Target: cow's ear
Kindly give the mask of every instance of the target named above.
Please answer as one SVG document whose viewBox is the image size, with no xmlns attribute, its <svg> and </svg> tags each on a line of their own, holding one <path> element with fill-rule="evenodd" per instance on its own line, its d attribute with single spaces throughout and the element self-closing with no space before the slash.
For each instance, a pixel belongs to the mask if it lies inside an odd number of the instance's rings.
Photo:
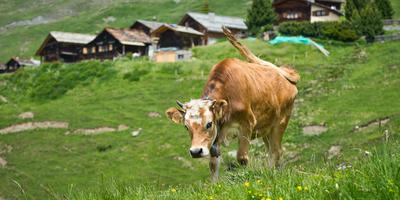
<svg viewBox="0 0 400 200">
<path fill-rule="evenodd" d="M 178 108 L 172 107 L 168 109 L 167 108 L 166 113 L 165 111 L 167 117 L 173 121 L 173 122 L 178 124 L 183 122 L 183 111 L 176 109 Z"/>
<path fill-rule="evenodd" d="M 223 100 L 215 100 L 212 105 L 211 108 L 211 109 L 215 115 L 217 119 L 219 119 L 223 117 L 228 105 L 227 101 Z"/>
</svg>

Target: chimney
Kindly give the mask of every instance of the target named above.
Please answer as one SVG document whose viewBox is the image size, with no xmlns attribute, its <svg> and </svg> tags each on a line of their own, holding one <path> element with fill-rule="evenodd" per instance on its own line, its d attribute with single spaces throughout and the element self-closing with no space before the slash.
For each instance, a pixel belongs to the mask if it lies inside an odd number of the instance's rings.
<svg viewBox="0 0 400 200">
<path fill-rule="evenodd" d="M 211 12 L 209 12 L 208 15 L 208 17 L 210 21 L 214 21 L 215 17 L 215 13 Z"/>
</svg>

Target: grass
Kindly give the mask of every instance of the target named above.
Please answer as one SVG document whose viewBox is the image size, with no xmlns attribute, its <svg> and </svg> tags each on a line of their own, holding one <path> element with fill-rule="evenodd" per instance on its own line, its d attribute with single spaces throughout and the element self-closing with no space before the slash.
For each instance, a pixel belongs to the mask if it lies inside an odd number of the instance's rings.
<svg viewBox="0 0 400 200">
<path fill-rule="evenodd" d="M 299 95 L 295 110 L 284 139 L 287 164 L 284 169 L 275 171 L 265 169 L 263 147 L 252 146 L 250 166 L 244 169 L 239 167 L 230 171 L 235 160 L 226 154 L 237 147 L 236 142 L 232 141 L 230 146 L 222 149 L 223 157 L 221 180 L 218 184 L 209 184 L 208 179 L 208 160 L 193 160 L 188 156 L 189 138 L 185 128 L 171 124 L 163 115 L 163 111 L 174 105 L 175 98 L 185 102 L 191 98 L 198 98 L 212 66 L 226 57 L 240 57 L 228 42 L 221 42 L 213 46 L 193 48 L 195 59 L 189 62 L 157 64 L 144 60 L 131 60 L 126 58 L 107 62 L 88 61 L 77 64 L 50 64 L 35 68 L 26 68 L 13 74 L 0 75 L 0 94 L 8 99 L 8 103 L 0 102 L 0 128 L 23 122 L 53 120 L 70 122 L 69 130 L 36 130 L 0 136 L 0 156 L 8 161 L 6 167 L 0 169 L 0 198 L 13 199 L 241 199 L 251 199 L 253 194 L 260 193 L 264 197 L 290 199 L 399 199 L 399 173 L 398 134 L 400 130 L 400 79 L 399 41 L 381 44 L 345 43 L 324 40 L 320 41 L 331 53 L 331 57 L 325 57 L 312 47 L 290 44 L 270 46 L 258 40 L 245 40 L 246 44 L 259 56 L 278 64 L 289 64 L 300 72 L 302 79 L 298 85 Z M 34 3 L 30 1 L 0 1 L 0 27 L 18 20 L 31 19 L 44 13 L 52 16 L 69 8 L 73 13 L 61 17 L 55 22 L 41 25 L 16 27 L 0 33 L 0 59 L 4 61 L 14 55 L 31 56 L 50 30 L 73 31 L 85 33 L 96 33 L 106 26 L 127 27 L 137 19 L 152 19 L 155 15 L 159 21 L 177 22 L 187 10 L 200 10 L 201 1 L 183 0 L 178 4 L 173 1 L 152 0 L 151 10 L 147 1 L 114 1 L 110 4 L 103 1 L 60 1 L 46 0 Z M 244 17 L 250 1 L 244 0 L 236 1 L 220 0 L 209 2 L 212 10 L 219 14 Z M 74 135 L 65 135 L 66 132 L 81 128 L 116 127 L 121 124 L 129 125 L 129 130 L 92 136 Z M 310 124 L 326 124 L 329 131 L 319 136 L 305 137 L 301 127 Z M 379 127 L 371 127 L 358 132 L 353 131 L 354 127 L 375 119 L 389 116 L 391 121 Z M 340 145 L 343 153 L 331 160 L 327 159 L 327 151 L 333 145 Z M 31 110 L 35 115 L 33 120 L 17 118 L 18 114 Z M 148 118 L 148 112 L 159 112 L 162 118 Z M 131 130 L 144 129 L 138 137 L 131 137 Z M 393 4 L 398 19 L 400 10 L 398 1 L 394 0 Z M 336 170 L 343 163 L 353 166 L 345 170 Z M 106 23 L 102 18 L 115 17 L 117 21 Z M 390 142 L 383 142 L 385 131 L 390 134 Z M 371 151 L 373 156 L 365 157 L 364 151 Z"/>
<path fill-rule="evenodd" d="M 125 58 L 112 62 L 89 61 L 76 64 L 57 64 L 45 65 L 38 68 L 26 68 L 15 73 L 0 76 L 0 93 L 8 99 L 8 103 L 0 103 L 0 128 L 27 121 L 16 117 L 20 112 L 31 111 L 35 113 L 33 121 L 56 120 L 70 122 L 70 130 L 38 130 L 0 136 L 0 153 L 8 145 L 12 146 L 11 152 L 0 154 L 8 163 L 5 168 L 0 168 L 0 196 L 13 199 L 25 198 L 30 199 L 56 198 L 83 199 L 179 199 L 206 198 L 223 199 L 250 198 L 245 192 L 268 192 L 267 196 L 276 199 L 280 196 L 286 199 L 298 198 L 335 199 L 342 193 L 340 198 L 351 199 L 357 196 L 383 198 L 386 193 L 377 189 L 378 183 L 390 178 L 396 181 L 393 164 L 398 164 L 398 155 L 396 145 L 389 145 L 383 152 L 382 136 L 386 129 L 392 136 L 393 144 L 397 142 L 400 120 L 399 91 L 400 59 L 393 59 L 400 53 L 399 42 L 369 45 L 365 44 L 348 44 L 320 40 L 331 53 L 331 57 L 325 57 L 312 47 L 299 45 L 286 45 L 271 46 L 259 41 L 245 40 L 246 44 L 259 56 L 279 64 L 290 64 L 300 72 L 302 79 L 298 86 L 299 90 L 298 102 L 284 140 L 285 151 L 295 153 L 297 160 L 287 159 L 288 163 L 282 171 L 271 171 L 262 167 L 264 158 L 263 147 L 252 146 L 251 154 L 253 161 L 248 169 L 237 168 L 233 171 L 226 170 L 235 160 L 227 156 L 227 152 L 236 148 L 235 142 L 223 149 L 224 161 L 221 167 L 222 172 L 220 186 L 208 183 L 208 160 L 192 160 L 187 153 L 189 138 L 184 128 L 170 123 L 165 117 L 151 118 L 146 115 L 154 111 L 163 114 L 164 110 L 173 105 L 175 98 L 185 102 L 191 98 L 198 98 L 209 71 L 213 64 L 226 57 L 239 57 L 238 53 L 225 41 L 209 47 L 198 47 L 194 49 L 195 61 L 179 63 L 157 64 L 144 60 L 130 60 Z M 79 128 L 93 128 L 103 126 L 116 127 L 121 124 L 129 125 L 130 129 L 126 131 L 90 136 L 63 134 Z M 320 136 L 305 137 L 302 132 L 302 125 L 327 123 L 328 131 Z M 360 132 L 352 132 L 355 126 L 389 115 L 391 121 L 381 127 L 372 127 Z M 381 166 L 377 160 L 368 165 L 362 154 L 365 150 L 372 151 L 379 149 L 373 155 L 391 156 L 386 151 L 393 152 L 395 159 L 387 159 Z M 349 171 L 342 172 L 350 179 L 339 179 L 339 190 L 335 189 L 336 164 L 351 163 L 354 167 Z M 333 144 L 342 146 L 342 155 L 332 160 L 327 160 L 327 151 Z M 383 177 L 373 176 L 369 179 L 356 179 L 359 173 L 383 173 L 382 168 L 391 172 Z M 139 128 L 144 129 L 139 137 L 131 137 L 130 132 Z M 355 180 L 359 186 L 374 181 L 364 188 L 356 186 L 351 189 L 349 180 Z M 309 192 L 295 192 L 298 185 L 309 188 Z M 266 185 L 258 186 L 254 185 L 259 178 Z M 251 182 L 251 189 L 243 186 L 245 181 Z M 321 177 L 315 180 L 309 174 Z M 369 159 L 382 159 L 378 156 Z"/>
</svg>

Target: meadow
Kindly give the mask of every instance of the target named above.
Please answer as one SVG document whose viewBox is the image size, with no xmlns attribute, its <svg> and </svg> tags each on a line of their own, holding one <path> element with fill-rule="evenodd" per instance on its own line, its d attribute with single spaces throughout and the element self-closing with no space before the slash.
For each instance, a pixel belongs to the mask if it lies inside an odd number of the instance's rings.
<svg viewBox="0 0 400 200">
<path fill-rule="evenodd" d="M 25 68 L 13 74 L 0 74 L 0 95 L 7 100 L 0 98 L 0 129 L 16 124 L 28 122 L 57 121 L 69 123 L 67 129 L 40 129 L 0 135 L 0 157 L 8 163 L 0 169 L 0 199 L 204 199 L 400 199 L 400 172 L 399 143 L 400 121 L 400 42 L 368 44 L 361 41 L 349 44 L 326 40 L 317 41 L 332 53 L 328 58 L 310 46 L 286 44 L 272 46 L 260 40 L 243 40 L 259 57 L 277 64 L 288 64 L 298 70 L 302 78 L 298 85 L 299 93 L 292 119 L 284 137 L 284 168 L 277 170 L 270 170 L 264 167 L 266 160 L 263 147 L 256 142 L 251 146 L 251 163 L 245 168 L 237 166 L 235 159 L 227 154 L 238 146 L 235 138 L 229 146 L 222 149 L 221 181 L 213 185 L 209 182 L 208 161 L 204 159 L 191 159 L 188 153 L 190 139 L 185 128 L 171 123 L 163 114 L 166 109 L 175 105 L 175 100 L 185 101 L 199 97 L 211 67 L 223 59 L 230 57 L 242 58 L 228 42 L 223 41 L 211 46 L 193 48 L 194 60 L 185 62 L 157 64 L 145 59 L 122 58 L 115 61 L 87 61 L 75 64 L 48 63 L 37 68 Z M 202 2 L 192 0 L 170 1 L 155 0 L 147 1 L 89 1 L 81 2 L 76 0 L 56 2 L 52 0 L 34 1 L 0 1 L 0 28 L 14 21 L 28 20 L 45 13 L 56 21 L 50 23 L 28 26 L 19 26 L 0 31 L 0 58 L 3 62 L 11 56 L 17 55 L 30 57 L 50 30 L 75 31 L 85 33 L 96 33 L 106 26 L 127 27 L 137 19 L 152 19 L 155 15 L 159 21 L 176 22 L 187 10 L 199 10 Z M 234 1 L 220 0 L 210 2 L 211 7 L 216 13 L 244 17 L 250 1 L 242 0 Z M 93 135 L 71 134 L 78 130 L 105 127 L 115 128 L 123 124 L 129 129 Z M 320 135 L 307 136 L 302 129 L 309 125 L 323 125 L 328 130 Z M 17 116 L 24 112 L 34 112 L 34 119 L 22 119 Z M 340 147 L 340 151 L 333 155 L 329 151 L 333 146 Z M 398 12 L 400 3 L 393 0 L 393 6 Z M 134 138 L 131 133 L 142 128 L 140 134 Z M 159 117 L 149 115 L 154 112 L 159 113 Z M 381 119 L 386 119 L 385 123 L 377 124 Z M 107 20 L 111 16 L 117 20 Z"/>
<path fill-rule="evenodd" d="M 0 92 L 9 102 L 0 104 L 0 127 L 31 121 L 63 121 L 69 123 L 69 129 L 53 129 L 37 130 L 1 135 L 0 150 L 11 146 L 13 150 L 0 155 L 9 162 L 0 171 L 1 180 L 0 195 L 8 199 L 40 199 L 44 198 L 91 199 L 175 199 L 201 198 L 228 199 L 247 198 L 246 191 L 259 192 L 272 198 L 314 198 L 323 197 L 335 199 L 341 193 L 345 199 L 354 198 L 366 189 L 365 197 L 384 198 L 379 182 L 393 180 L 395 184 L 391 189 L 398 195 L 399 184 L 397 145 L 400 120 L 399 86 L 400 64 L 398 42 L 379 44 L 348 44 L 320 40 L 331 53 L 331 57 L 326 57 L 312 47 L 288 44 L 273 46 L 259 40 L 244 40 L 245 44 L 261 57 L 279 64 L 289 64 L 301 73 L 302 79 L 298 85 L 299 93 L 295 111 L 284 139 L 286 163 L 284 169 L 271 171 L 262 167 L 265 159 L 262 146 L 254 144 L 251 152 L 252 164 L 246 169 L 236 167 L 235 160 L 226 154 L 236 148 L 236 141 L 232 141 L 229 147 L 223 148 L 222 181 L 216 185 L 208 183 L 208 163 L 206 159 L 194 160 L 188 155 L 189 139 L 185 129 L 168 121 L 163 114 L 164 110 L 175 105 L 175 98 L 185 102 L 192 98 L 198 98 L 211 67 L 219 61 L 227 57 L 240 57 L 227 41 L 211 46 L 194 48 L 194 61 L 165 64 L 156 64 L 144 59 L 138 60 L 123 58 L 116 61 L 89 61 L 76 64 L 47 64 L 37 68 L 26 68 L 15 73 L 0 76 Z M 128 130 L 95 135 L 65 134 L 81 128 L 116 127 L 122 124 L 129 126 Z M 307 125 L 323 124 L 329 129 L 320 136 L 305 136 L 302 128 Z M 391 121 L 381 126 L 369 126 L 355 132 L 354 128 L 388 116 Z M 341 147 L 341 152 L 330 160 L 328 151 L 333 145 Z M 19 119 L 17 114 L 29 111 L 35 113 L 34 119 Z M 309 196 L 299 196 L 296 186 L 309 187 Z M 362 180 L 358 173 L 371 174 L 374 169 L 373 173 L 386 173 L 384 177 L 367 175 L 370 179 Z M 351 188 L 354 179 L 360 185 L 369 180 L 371 184 L 364 187 Z M 343 173 L 351 179 L 335 180 L 336 173 Z M 338 171 L 337 167 L 344 164 L 353 166 L 350 170 Z M 139 128 L 143 129 L 139 136 L 132 138 L 131 133 Z M 153 118 L 148 116 L 148 112 L 159 112 L 161 117 Z M 340 190 L 332 190 L 335 186 L 331 180 L 339 181 Z M 372 152 L 373 157 L 365 159 L 365 151 Z M 390 134 L 390 142 L 385 142 L 385 133 Z M 266 186 L 255 185 L 259 179 Z M 242 186 L 248 181 L 252 187 Z M 315 180 L 309 174 L 321 177 Z"/>
</svg>

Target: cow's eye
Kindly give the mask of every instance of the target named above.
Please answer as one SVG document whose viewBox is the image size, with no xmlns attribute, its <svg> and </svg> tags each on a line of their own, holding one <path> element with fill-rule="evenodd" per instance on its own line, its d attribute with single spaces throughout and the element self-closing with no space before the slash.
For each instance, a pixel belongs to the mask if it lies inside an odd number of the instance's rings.
<svg viewBox="0 0 400 200">
<path fill-rule="evenodd" d="M 189 130 L 187 126 L 185 124 L 185 128 L 188 130 Z"/>
<path fill-rule="evenodd" d="M 206 124 L 206 129 L 210 129 L 212 125 L 212 122 L 210 122 Z"/>
</svg>

